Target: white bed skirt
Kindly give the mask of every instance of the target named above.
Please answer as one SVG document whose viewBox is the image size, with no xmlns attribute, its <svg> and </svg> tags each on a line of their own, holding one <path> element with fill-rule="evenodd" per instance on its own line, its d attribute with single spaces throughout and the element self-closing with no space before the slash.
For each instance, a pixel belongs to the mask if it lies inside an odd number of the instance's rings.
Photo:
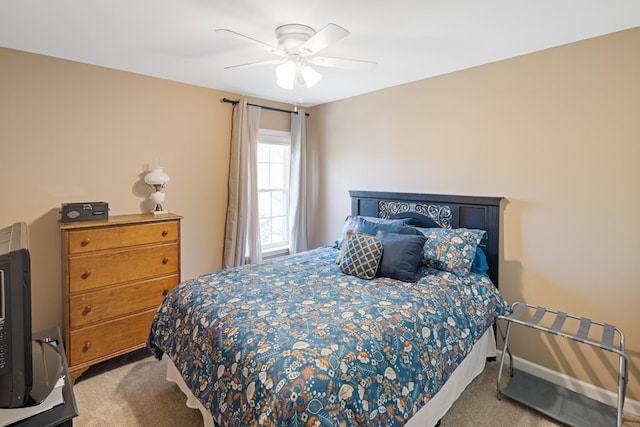
<svg viewBox="0 0 640 427">
<path fill-rule="evenodd" d="M 489 328 L 476 344 L 470 353 L 453 373 L 449 379 L 438 393 L 405 424 L 406 427 L 418 427 L 433 426 L 442 418 L 468 385 L 484 370 L 487 357 L 496 357 L 497 353 L 493 328 Z M 197 409 L 201 412 L 203 417 L 204 427 L 215 427 L 212 416 L 191 392 L 173 363 L 169 358 L 167 365 L 166 379 L 177 384 L 181 390 L 187 397 L 186 405 L 191 408 Z"/>
</svg>

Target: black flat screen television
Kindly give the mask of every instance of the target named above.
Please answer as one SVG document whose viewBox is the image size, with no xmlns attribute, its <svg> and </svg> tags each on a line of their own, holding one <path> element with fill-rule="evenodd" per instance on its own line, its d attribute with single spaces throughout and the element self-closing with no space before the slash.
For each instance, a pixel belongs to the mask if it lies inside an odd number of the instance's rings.
<svg viewBox="0 0 640 427">
<path fill-rule="evenodd" d="M 27 404 L 33 383 L 31 305 L 31 281 L 30 258 L 27 227 L 25 222 L 19 222 L 7 227 L 0 229 L 0 408 L 12 408 L 21 407 Z"/>
</svg>

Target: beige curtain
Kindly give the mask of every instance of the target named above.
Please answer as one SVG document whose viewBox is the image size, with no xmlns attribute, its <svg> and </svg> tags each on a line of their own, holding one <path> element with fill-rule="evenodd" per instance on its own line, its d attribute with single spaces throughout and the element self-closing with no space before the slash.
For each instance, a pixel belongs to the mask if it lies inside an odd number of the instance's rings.
<svg viewBox="0 0 640 427">
<path fill-rule="evenodd" d="M 301 252 L 308 249 L 307 238 L 307 200 L 306 194 L 307 184 L 306 178 L 307 174 L 306 143 L 306 118 L 304 109 L 299 109 L 297 113 L 291 113 L 291 154 L 290 171 L 289 194 L 289 216 L 290 224 L 289 251 L 291 254 Z"/>
<path fill-rule="evenodd" d="M 223 257 L 223 267 L 228 268 L 261 261 L 261 251 L 257 196 L 257 144 L 261 109 L 257 107 L 247 105 L 247 98 L 242 98 L 234 107 L 233 111 L 230 162 L 228 186 L 228 200 Z"/>
</svg>

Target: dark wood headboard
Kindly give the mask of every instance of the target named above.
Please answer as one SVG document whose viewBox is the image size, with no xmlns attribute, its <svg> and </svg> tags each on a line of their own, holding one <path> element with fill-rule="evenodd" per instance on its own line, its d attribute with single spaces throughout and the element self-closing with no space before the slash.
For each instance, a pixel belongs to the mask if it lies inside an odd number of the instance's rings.
<svg viewBox="0 0 640 427">
<path fill-rule="evenodd" d="M 489 267 L 488 275 L 497 288 L 499 280 L 500 219 L 501 209 L 500 205 L 503 198 L 499 197 L 485 197 L 450 195 L 387 192 L 361 191 L 350 190 L 351 202 L 351 214 L 384 218 L 405 217 L 412 217 L 416 225 L 422 227 L 466 228 L 486 230 L 487 236 L 480 244 L 487 257 Z"/>
</svg>

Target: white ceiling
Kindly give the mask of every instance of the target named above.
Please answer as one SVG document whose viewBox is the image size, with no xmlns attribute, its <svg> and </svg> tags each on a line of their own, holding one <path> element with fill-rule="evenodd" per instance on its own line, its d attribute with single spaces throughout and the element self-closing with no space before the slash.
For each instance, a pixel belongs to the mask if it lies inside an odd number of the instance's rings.
<svg viewBox="0 0 640 427">
<path fill-rule="evenodd" d="M 640 26 L 640 0 L 270 0 L 0 0 L 0 46 L 91 64 L 277 101 L 311 106 L 577 41 Z M 304 24 L 319 30 L 330 22 L 350 30 L 350 35 L 324 50 L 321 55 L 375 61 L 379 63 L 374 71 L 361 72 L 317 67 L 324 77 L 316 86 L 298 94 L 276 86 L 275 65 L 240 69 L 224 70 L 226 66 L 272 58 L 269 53 L 253 44 L 213 29 L 227 28 L 273 45 L 277 44 L 274 31 L 277 26 L 290 23 Z"/>
</svg>

